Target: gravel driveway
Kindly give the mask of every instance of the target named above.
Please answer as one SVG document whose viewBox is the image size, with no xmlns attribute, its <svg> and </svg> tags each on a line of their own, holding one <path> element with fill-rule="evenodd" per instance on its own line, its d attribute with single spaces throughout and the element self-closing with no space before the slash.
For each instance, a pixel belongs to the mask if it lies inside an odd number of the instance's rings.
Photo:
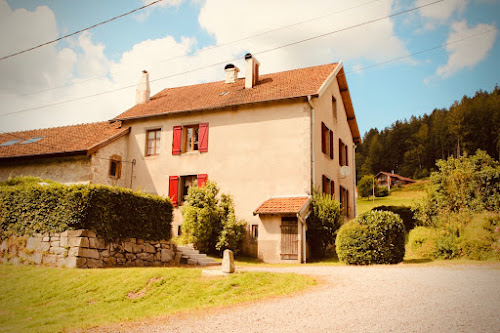
<svg viewBox="0 0 500 333">
<path fill-rule="evenodd" d="M 253 268 L 243 268 L 247 270 L 281 272 L 292 272 L 319 276 L 321 283 L 308 291 L 289 297 L 277 298 L 244 305 L 225 308 L 194 316 L 175 316 L 165 322 L 148 322 L 130 326 L 114 327 L 113 331 L 144 332 L 347 332 L 500 332 L 500 265 L 451 265 L 447 266 L 427 265 L 408 265 L 357 267 L 336 266 L 324 267 L 316 266 Z"/>
</svg>

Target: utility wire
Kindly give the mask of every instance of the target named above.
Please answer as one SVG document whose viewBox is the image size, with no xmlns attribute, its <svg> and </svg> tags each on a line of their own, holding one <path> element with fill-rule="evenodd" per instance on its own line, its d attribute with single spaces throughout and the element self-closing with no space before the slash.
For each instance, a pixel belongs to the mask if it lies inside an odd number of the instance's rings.
<svg viewBox="0 0 500 333">
<path fill-rule="evenodd" d="M 444 1 L 446 0 L 439 0 L 423 5 L 419 6 L 403 11 L 379 18 L 367 21 L 347 27 L 311 37 L 262 51 L 255 53 L 256 55 L 263 54 L 283 48 L 295 45 L 312 40 L 348 30 L 366 25 L 417 10 L 421 8 L 433 5 Z M 3 116 L 25 112 L 48 107 L 55 106 L 72 102 L 82 100 L 107 94 L 135 87 L 137 86 L 135 84 L 94 94 L 44 105 L 20 110 L 6 113 L 0 115 Z M 226 60 L 209 65 L 199 67 L 186 71 L 151 80 L 150 83 L 166 79 L 208 68 L 226 64 L 230 62 L 238 60 L 240 58 L 234 58 L 232 59 Z"/>
<path fill-rule="evenodd" d="M 381 0 L 373 0 L 358 5 L 341 10 L 332 12 L 328 14 L 313 18 L 307 20 L 284 26 L 256 34 L 252 35 L 239 39 L 216 45 L 214 45 L 198 51 L 195 55 L 199 55 L 205 52 L 222 47 L 230 45 L 247 40 L 264 35 L 296 26 L 313 21 L 325 18 L 330 16 L 348 11 L 354 9 L 376 2 L 383 1 Z M 57 89 L 81 84 L 91 81 L 108 77 L 108 74 L 97 77 L 89 78 L 87 79 L 62 85 L 21 95 L 22 96 L 28 96 L 41 93 L 46 92 Z M 160 64 L 165 62 L 179 59 L 188 57 L 191 55 L 181 55 L 164 59 L 159 61 Z M 119 71 L 115 73 L 122 73 L 125 71 Z"/>
<path fill-rule="evenodd" d="M 22 54 L 36 49 L 56 42 L 69 37 L 79 34 L 83 32 L 97 27 L 108 23 L 115 20 L 126 16 L 161 2 L 162 0 L 157 0 L 149 4 L 143 6 L 109 19 L 93 25 L 89 27 L 85 28 L 64 36 L 58 38 L 41 44 L 21 51 L 11 54 L 6 56 L 0 57 L 0 61 Z"/>
</svg>

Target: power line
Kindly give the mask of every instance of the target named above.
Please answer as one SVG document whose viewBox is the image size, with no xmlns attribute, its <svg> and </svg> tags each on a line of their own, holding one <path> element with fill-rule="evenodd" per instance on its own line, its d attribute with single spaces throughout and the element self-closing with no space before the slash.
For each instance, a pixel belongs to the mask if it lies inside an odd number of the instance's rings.
<svg viewBox="0 0 500 333">
<path fill-rule="evenodd" d="M 115 20 L 131 14 L 151 6 L 164 0 L 156 0 L 156 1 L 133 10 L 114 17 L 104 21 L 100 22 L 89 27 L 85 28 L 64 36 L 58 38 L 41 44 L 21 51 L 11 54 L 6 56 L 0 57 L 0 61 L 31 51 L 36 49 L 56 42 L 69 37 L 79 34 L 83 32 L 97 27 L 108 23 Z"/>
<path fill-rule="evenodd" d="M 257 55 L 263 54 L 283 48 L 330 35 L 377 22 L 388 18 L 393 17 L 417 10 L 421 8 L 436 4 L 445 1 L 443 0 L 439 0 L 423 5 L 419 6 L 403 11 L 379 18 L 367 21 L 354 25 L 318 35 L 276 47 L 254 53 Z M 0 115 L 3 116 L 25 112 L 48 107 L 55 106 L 81 100 L 99 96 L 135 87 L 137 85 L 130 85 L 119 88 L 98 93 L 58 102 L 11 112 Z M 225 64 L 239 59 L 238 57 L 209 65 L 196 68 L 186 71 L 151 80 L 149 82 L 154 82 L 204 69 Z"/>
<path fill-rule="evenodd" d="M 211 50 L 230 45 L 247 40 L 264 35 L 295 26 L 325 18 L 330 16 L 348 11 L 354 9 L 376 2 L 383 1 L 381 0 L 374 0 L 341 10 L 332 12 L 328 14 L 313 18 L 303 21 L 284 26 L 274 29 L 252 35 L 239 39 L 216 45 L 211 46 L 196 52 L 196 55 L 200 55 L 200 54 Z M 101 76 L 90 78 L 76 82 L 65 84 L 50 88 L 29 93 L 20 96 L 28 96 L 54 90 L 61 88 L 68 87 L 76 85 L 85 83 L 91 81 L 108 77 L 108 74 Z M 190 55 L 181 55 L 163 59 L 158 62 L 161 63 L 173 60 L 185 58 Z M 125 71 L 120 71 L 115 73 L 121 73 Z"/>
</svg>

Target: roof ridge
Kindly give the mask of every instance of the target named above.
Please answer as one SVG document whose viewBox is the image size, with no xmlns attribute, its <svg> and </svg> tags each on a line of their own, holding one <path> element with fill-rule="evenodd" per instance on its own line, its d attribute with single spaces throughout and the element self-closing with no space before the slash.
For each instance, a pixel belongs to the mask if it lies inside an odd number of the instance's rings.
<svg viewBox="0 0 500 333">
<path fill-rule="evenodd" d="M 86 125 L 101 124 L 107 123 L 111 124 L 115 122 L 120 122 L 121 124 L 121 120 L 117 120 L 111 119 L 113 120 L 99 121 L 86 123 L 82 123 L 66 125 L 51 127 L 40 128 L 28 130 L 19 131 L 11 132 L 4 132 L 0 133 L 0 135 L 5 134 L 20 134 L 35 131 L 48 130 L 57 129 L 61 129 L 71 127 L 81 126 Z"/>
</svg>

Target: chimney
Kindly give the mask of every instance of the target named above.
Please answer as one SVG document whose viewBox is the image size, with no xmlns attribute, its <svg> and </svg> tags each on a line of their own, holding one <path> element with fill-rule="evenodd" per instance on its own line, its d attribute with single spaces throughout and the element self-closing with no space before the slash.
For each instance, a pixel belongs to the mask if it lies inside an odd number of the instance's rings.
<svg viewBox="0 0 500 333">
<path fill-rule="evenodd" d="M 149 101 L 150 99 L 149 75 L 147 71 L 143 70 L 141 79 L 137 87 L 136 94 L 136 105 L 143 104 Z"/>
<path fill-rule="evenodd" d="M 235 83 L 238 78 L 238 72 L 240 71 L 238 67 L 237 67 L 233 64 L 227 64 L 224 69 L 226 73 L 226 78 L 225 83 Z"/>
<path fill-rule="evenodd" d="M 258 81 L 259 71 L 259 66 L 260 64 L 258 60 L 253 57 L 249 52 L 245 56 L 246 67 L 245 88 L 247 89 L 252 88 L 256 85 Z"/>
</svg>

